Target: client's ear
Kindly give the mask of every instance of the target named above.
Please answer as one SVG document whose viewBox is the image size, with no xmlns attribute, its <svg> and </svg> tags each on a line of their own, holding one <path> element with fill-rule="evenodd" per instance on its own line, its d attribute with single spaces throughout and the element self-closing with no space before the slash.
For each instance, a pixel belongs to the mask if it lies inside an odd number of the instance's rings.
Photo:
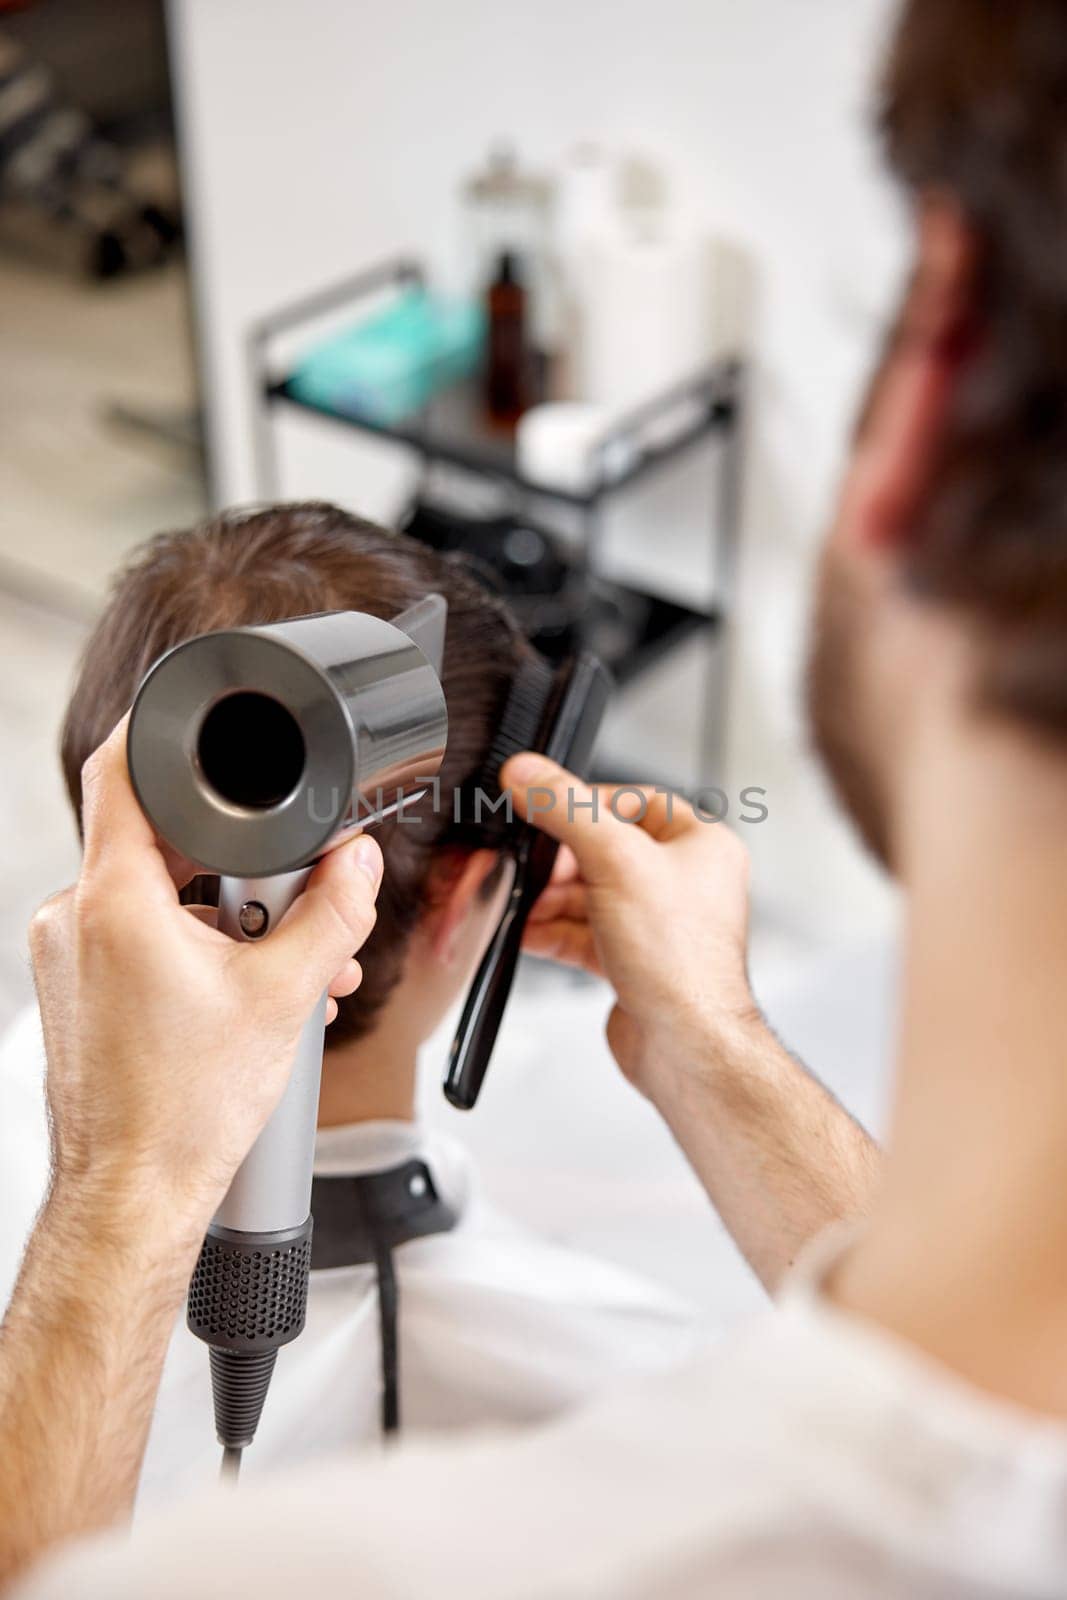
<svg viewBox="0 0 1067 1600">
<path fill-rule="evenodd" d="M 431 871 L 431 883 L 429 889 L 429 915 L 427 931 L 434 957 L 444 966 L 451 966 L 460 955 L 471 913 L 480 902 L 481 891 L 500 861 L 498 853 L 487 848 L 471 852 L 452 852 L 438 859 Z"/>
</svg>

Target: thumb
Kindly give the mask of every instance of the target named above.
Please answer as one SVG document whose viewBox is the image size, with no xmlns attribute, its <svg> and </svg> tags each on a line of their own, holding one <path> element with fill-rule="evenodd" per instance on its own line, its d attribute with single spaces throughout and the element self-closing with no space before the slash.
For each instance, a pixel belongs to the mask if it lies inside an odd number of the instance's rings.
<svg viewBox="0 0 1067 1600">
<path fill-rule="evenodd" d="M 543 755 L 525 752 L 509 759 L 501 770 L 501 787 L 511 792 L 514 810 L 522 819 L 554 839 L 571 847 L 585 882 L 604 884 L 619 878 L 631 856 L 633 829 L 616 818 L 600 792 Z"/>
<path fill-rule="evenodd" d="M 318 996 L 342 967 L 362 947 L 374 927 L 376 916 L 375 902 L 383 872 L 383 856 L 376 841 L 365 834 L 329 852 L 314 869 L 303 892 L 291 906 L 271 936 L 258 945 L 249 946 L 262 961 L 261 974 L 282 992 L 298 984 L 300 1001 Z"/>
</svg>

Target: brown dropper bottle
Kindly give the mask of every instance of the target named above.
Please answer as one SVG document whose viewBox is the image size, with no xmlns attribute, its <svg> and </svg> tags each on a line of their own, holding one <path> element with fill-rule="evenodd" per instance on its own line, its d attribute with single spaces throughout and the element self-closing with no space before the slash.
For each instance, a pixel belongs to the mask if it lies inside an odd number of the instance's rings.
<svg viewBox="0 0 1067 1600">
<path fill-rule="evenodd" d="M 503 252 L 499 258 L 495 277 L 487 292 L 488 320 L 488 353 L 486 379 L 486 406 L 491 419 L 502 424 L 514 424 L 526 409 L 527 369 L 526 323 L 527 295 L 519 276 L 519 261 L 513 252 Z"/>
</svg>

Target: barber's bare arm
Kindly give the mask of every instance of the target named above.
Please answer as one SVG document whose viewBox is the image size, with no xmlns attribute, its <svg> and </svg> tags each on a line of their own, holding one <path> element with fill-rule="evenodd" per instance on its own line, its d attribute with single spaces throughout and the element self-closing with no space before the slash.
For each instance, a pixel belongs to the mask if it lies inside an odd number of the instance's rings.
<svg viewBox="0 0 1067 1600">
<path fill-rule="evenodd" d="M 234 943 L 181 908 L 168 869 L 128 785 L 123 722 L 85 769 L 86 849 L 78 885 L 47 903 L 37 917 L 30 937 L 48 1059 L 47 1091 L 53 1128 L 53 1180 L 0 1335 L 0 1589 L 49 1545 L 120 1519 L 132 1503 L 165 1350 L 207 1222 L 283 1089 L 301 1025 L 325 985 L 337 996 L 354 991 L 361 975 L 353 956 L 372 926 L 382 855 L 372 840 L 361 840 L 329 855 L 271 940 L 259 946 Z"/>
<path fill-rule="evenodd" d="M 880 1173 L 880 1153 L 868 1136 L 831 1095 L 776 1039 L 755 1005 L 747 977 L 748 867 L 744 846 L 724 825 L 701 822 L 682 799 L 648 791 L 640 823 L 620 821 L 611 813 L 610 790 L 600 790 L 595 818 L 589 788 L 542 757 L 521 756 L 506 764 L 502 779 L 513 792 L 516 810 L 566 846 L 527 931 L 527 949 L 605 976 L 618 996 L 608 1024 L 608 1041 L 625 1075 L 658 1107 L 746 1258 L 768 1287 L 774 1289 L 804 1243 L 828 1222 L 864 1214 Z M 618 810 L 633 817 L 641 808 L 634 793 L 619 795 Z"/>
</svg>

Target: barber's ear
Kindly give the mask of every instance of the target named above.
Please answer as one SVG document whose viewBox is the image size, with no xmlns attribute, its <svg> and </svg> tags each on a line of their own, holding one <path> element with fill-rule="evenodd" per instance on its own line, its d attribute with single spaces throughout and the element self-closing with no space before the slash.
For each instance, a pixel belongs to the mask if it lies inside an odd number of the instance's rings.
<svg viewBox="0 0 1067 1600">
<path fill-rule="evenodd" d="M 860 429 L 849 488 L 852 504 L 844 523 L 855 541 L 885 550 L 907 544 L 933 470 L 958 382 L 975 342 L 973 303 L 977 257 L 976 241 L 954 201 L 932 192 L 919 203 L 916 268 L 901 317 L 870 395 Z"/>
<path fill-rule="evenodd" d="M 434 869 L 430 895 L 431 908 L 429 933 L 434 957 L 444 965 L 451 965 L 456 958 L 466 924 L 483 886 L 494 870 L 499 859 L 498 853 L 487 848 L 470 852 L 458 852 L 438 859 Z"/>
</svg>

